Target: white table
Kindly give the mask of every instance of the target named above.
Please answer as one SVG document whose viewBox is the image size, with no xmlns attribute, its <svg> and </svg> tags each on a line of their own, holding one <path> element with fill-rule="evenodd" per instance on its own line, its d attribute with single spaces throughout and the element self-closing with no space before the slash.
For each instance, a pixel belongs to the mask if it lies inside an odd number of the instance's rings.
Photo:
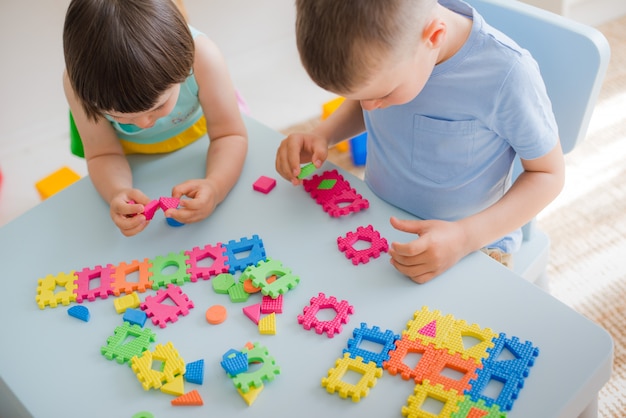
<svg viewBox="0 0 626 418">
<path fill-rule="evenodd" d="M 469 256 L 440 277 L 425 285 L 416 285 L 393 269 L 386 254 L 364 265 L 355 266 L 337 249 L 336 238 L 360 226 L 373 225 L 389 242 L 409 238 L 389 226 L 389 215 L 409 216 L 377 199 L 358 178 L 342 174 L 371 204 L 367 210 L 341 218 L 330 218 L 305 191 L 279 179 L 274 170 L 274 154 L 281 135 L 247 118 L 251 147 L 243 175 L 225 202 L 206 221 L 174 228 L 166 224 L 161 211 L 145 231 L 131 239 L 123 237 L 109 219 L 108 208 L 85 178 L 0 229 L 2 301 L 0 305 L 0 417 L 130 417 L 139 411 L 150 411 L 157 417 L 253 416 L 300 417 L 339 416 L 399 416 L 414 385 L 385 372 L 368 396 L 357 403 L 326 393 L 320 384 L 361 322 L 400 333 L 415 312 L 423 306 L 528 341 L 540 348 L 540 355 L 508 417 L 576 417 L 584 411 L 593 415 L 598 391 L 610 377 L 614 346 L 608 332 L 479 252 Z M 173 397 L 156 390 L 144 391 L 129 367 L 103 358 L 99 349 L 122 321 L 113 308 L 113 298 L 84 303 L 92 314 L 88 324 L 67 316 L 67 306 L 39 310 L 35 300 L 38 279 L 50 274 L 159 256 L 196 247 L 256 235 L 263 240 L 268 256 L 279 260 L 301 278 L 300 284 L 284 296 L 284 312 L 277 316 L 277 336 L 260 335 L 255 325 L 242 314 L 242 307 L 257 301 L 258 294 L 244 304 L 231 303 L 227 296 L 213 293 L 210 280 L 184 284 L 183 290 L 195 304 L 189 315 L 162 329 L 147 322 L 157 335 L 157 343 L 172 342 L 186 362 L 205 359 L 204 385 L 187 384 L 184 390 L 198 389 L 206 405 L 199 407 L 174 407 L 169 404 Z M 161 156 L 141 156 L 133 158 L 136 185 L 151 197 L 168 196 L 175 183 L 203 175 L 206 139 L 178 152 Z M 245 404 L 220 366 L 221 356 L 231 348 L 241 349 L 247 341 L 257 341 L 266 346 L 281 368 L 281 375 L 268 384 L 252 407 Z M 303 329 L 295 318 L 318 292 L 351 302 L 355 311 L 342 333 L 331 339 Z M 207 306 L 223 303 L 230 315 L 224 324 L 209 326 L 204 317 Z M 267 195 L 253 190 L 252 183 L 261 175 L 277 178 L 279 185 Z M 328 164 L 321 171 L 335 168 Z"/>
</svg>

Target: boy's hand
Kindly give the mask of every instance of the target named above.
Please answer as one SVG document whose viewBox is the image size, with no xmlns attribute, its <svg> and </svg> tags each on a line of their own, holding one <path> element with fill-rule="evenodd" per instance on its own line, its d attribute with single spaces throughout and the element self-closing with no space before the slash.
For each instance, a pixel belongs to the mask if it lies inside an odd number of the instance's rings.
<svg viewBox="0 0 626 418">
<path fill-rule="evenodd" d="M 144 208 L 150 201 L 148 197 L 140 191 L 136 189 L 128 189 L 120 192 L 110 201 L 110 216 L 123 235 L 128 236 L 136 235 L 140 232 L 147 226 L 149 222 L 143 214 Z"/>
<path fill-rule="evenodd" d="M 469 252 L 465 251 L 464 243 L 466 242 L 464 230 L 457 223 L 437 220 L 402 220 L 392 217 L 390 221 L 393 227 L 398 230 L 419 235 L 418 239 L 405 243 L 392 243 L 390 247 L 391 264 L 399 271 L 414 281 L 421 284 L 425 283 L 439 275 L 454 265 Z"/>
<path fill-rule="evenodd" d="M 218 203 L 218 194 L 215 183 L 208 179 L 192 179 L 176 186 L 172 190 L 172 197 L 180 199 L 179 209 L 169 209 L 165 212 L 165 216 L 186 224 L 200 221 L 209 216 L 214 210 Z M 190 199 L 182 199 L 183 195 Z"/>
<path fill-rule="evenodd" d="M 295 185 L 300 184 L 301 180 L 297 177 L 300 172 L 300 165 L 304 163 L 313 162 L 316 168 L 320 167 L 326 159 L 328 154 L 328 143 L 327 139 L 319 135 L 308 133 L 295 133 L 290 135 L 282 141 L 277 151 L 276 162 L 276 170 L 281 176 Z"/>
</svg>

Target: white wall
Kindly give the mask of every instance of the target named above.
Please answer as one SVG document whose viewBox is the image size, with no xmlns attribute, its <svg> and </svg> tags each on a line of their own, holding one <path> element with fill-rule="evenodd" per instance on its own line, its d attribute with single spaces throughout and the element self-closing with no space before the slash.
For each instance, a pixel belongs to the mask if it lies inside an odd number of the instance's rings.
<svg viewBox="0 0 626 418">
<path fill-rule="evenodd" d="M 557 13 L 587 25 L 596 26 L 624 15 L 626 15 L 626 1 L 622 0 L 521 0 L 527 3 Z"/>
</svg>

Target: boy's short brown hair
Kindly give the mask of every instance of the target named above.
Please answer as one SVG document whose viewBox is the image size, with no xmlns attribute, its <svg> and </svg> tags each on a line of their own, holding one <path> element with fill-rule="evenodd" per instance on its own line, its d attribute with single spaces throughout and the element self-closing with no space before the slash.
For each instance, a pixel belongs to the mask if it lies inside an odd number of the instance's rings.
<svg viewBox="0 0 626 418">
<path fill-rule="evenodd" d="M 348 93 L 366 81 L 378 67 L 383 59 L 398 59 L 403 53 L 412 52 L 411 48 L 416 44 L 428 14 L 436 4 L 436 0 L 296 0 L 296 39 L 301 61 L 312 80 L 322 88 L 338 93 Z"/>
<path fill-rule="evenodd" d="M 104 112 L 136 113 L 151 109 L 166 90 L 176 84 L 183 82 L 191 74 L 194 58 L 194 42 L 184 18 L 172 0 L 72 0 L 67 10 L 63 32 L 63 41 L 66 69 L 71 86 L 79 99 L 87 116 L 95 121 Z"/>
</svg>

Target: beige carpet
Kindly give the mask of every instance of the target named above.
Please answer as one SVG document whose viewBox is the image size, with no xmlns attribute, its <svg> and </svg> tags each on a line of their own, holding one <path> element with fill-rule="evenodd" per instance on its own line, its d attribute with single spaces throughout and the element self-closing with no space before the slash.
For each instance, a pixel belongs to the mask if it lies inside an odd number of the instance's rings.
<svg viewBox="0 0 626 418">
<path fill-rule="evenodd" d="M 615 356 L 613 376 L 599 394 L 599 417 L 626 418 L 626 16 L 598 27 L 611 44 L 612 56 L 606 78 L 585 141 L 566 156 L 567 172 L 566 186 L 563 192 L 538 218 L 539 225 L 552 239 L 552 252 L 548 271 L 552 294 L 577 311 L 603 327 L 613 336 L 615 343 Z M 329 160 L 362 178 L 363 168 L 352 166 L 349 153 L 331 150 Z M 284 129 L 284 133 L 310 129 L 318 123 L 319 118 Z"/>
</svg>

